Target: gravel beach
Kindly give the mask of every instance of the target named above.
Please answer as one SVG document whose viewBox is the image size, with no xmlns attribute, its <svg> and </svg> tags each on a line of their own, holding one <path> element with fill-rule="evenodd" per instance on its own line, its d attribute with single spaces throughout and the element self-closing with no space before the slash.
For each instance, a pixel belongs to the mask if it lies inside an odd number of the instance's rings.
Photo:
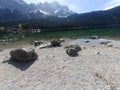
<svg viewBox="0 0 120 90">
<path fill-rule="evenodd" d="M 79 56 L 75 57 L 71 57 L 66 54 L 64 46 L 61 47 L 40 49 L 38 49 L 34 50 L 38 53 L 38 60 L 25 64 L 21 64 L 12 62 L 8 62 L 5 60 L 9 59 L 9 52 L 15 48 L 9 49 L 4 49 L 6 50 L 0 52 L 0 90 L 120 90 L 120 48 L 112 47 L 101 46 L 91 47 L 93 46 L 88 46 L 81 51 L 79 52 Z"/>
</svg>

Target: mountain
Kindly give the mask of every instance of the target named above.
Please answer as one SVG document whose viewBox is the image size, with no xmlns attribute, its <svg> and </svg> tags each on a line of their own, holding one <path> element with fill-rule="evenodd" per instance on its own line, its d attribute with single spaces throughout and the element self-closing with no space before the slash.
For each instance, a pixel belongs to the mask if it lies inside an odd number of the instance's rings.
<svg viewBox="0 0 120 90">
<path fill-rule="evenodd" d="M 58 3 L 59 2 L 54 2 L 50 3 L 46 2 L 37 4 L 31 3 L 32 4 L 27 4 L 27 3 L 21 0 L 10 0 L 12 1 L 6 0 L 0 0 L 0 26 L 13 26 L 21 23 L 22 24 L 23 24 L 25 28 L 48 28 L 46 29 L 53 28 L 65 28 L 82 27 L 97 26 L 114 25 L 119 25 L 120 23 L 120 6 L 118 6 L 114 8 L 107 10 L 96 11 L 88 13 L 78 14 L 77 14 L 70 10 L 69 9 L 67 6 L 63 6 Z"/>
<path fill-rule="evenodd" d="M 24 12 L 28 10 L 29 10 L 28 5 L 28 4 L 21 0 L 0 0 L 0 9 L 10 8 L 8 9 L 13 10 L 19 10 L 20 12 Z"/>
<path fill-rule="evenodd" d="M 76 27 L 87 26 L 96 26 L 105 25 L 109 25 L 120 24 L 120 6 L 118 6 L 116 7 L 108 10 L 102 11 L 96 11 L 88 13 L 79 14 L 75 14 L 67 17 L 67 18 L 71 23 L 72 25 Z"/>
<path fill-rule="evenodd" d="M 74 12 L 70 10 L 69 9 L 67 6 L 62 6 L 57 2 L 55 1 L 51 3 L 46 2 L 37 4 L 38 9 L 42 12 L 46 14 L 55 16 L 64 17 L 71 16 L 69 15 L 74 14 Z"/>
<path fill-rule="evenodd" d="M 36 19 L 45 17 L 50 16 L 65 17 L 66 17 L 73 14 L 74 12 L 70 10 L 69 9 L 67 6 L 63 6 L 58 3 L 59 2 L 47 3 L 49 2 L 41 3 L 37 4 L 37 5 L 33 3 L 29 4 L 28 4 L 22 0 L 0 0 L 0 13 L 1 15 L 0 20 L 6 21 L 7 20 L 12 20 L 16 19 L 14 20 L 30 19 Z"/>
<path fill-rule="evenodd" d="M 35 23 L 30 23 L 29 25 L 29 23 L 25 26 L 31 27 L 35 27 L 37 25 L 38 28 L 46 28 L 44 29 L 48 28 L 46 29 L 52 28 L 50 29 L 58 28 L 56 29 L 61 28 L 74 28 L 72 27 L 77 28 L 75 27 L 79 28 L 94 27 L 99 27 L 114 26 L 119 25 L 120 27 L 120 6 L 107 10 L 103 11 L 96 11 L 88 13 L 78 14 L 74 14 L 65 18 L 57 18 L 57 19 L 53 17 L 48 17 L 45 19 L 40 20 L 42 19 L 40 19 L 34 22 Z"/>
</svg>

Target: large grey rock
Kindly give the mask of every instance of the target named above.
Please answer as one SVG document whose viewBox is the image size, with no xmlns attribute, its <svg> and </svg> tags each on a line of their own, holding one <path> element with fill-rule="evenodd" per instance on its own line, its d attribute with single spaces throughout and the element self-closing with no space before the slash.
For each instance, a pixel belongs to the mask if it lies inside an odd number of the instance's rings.
<svg viewBox="0 0 120 90">
<path fill-rule="evenodd" d="M 81 51 L 81 47 L 77 45 L 70 45 L 64 48 L 66 48 L 66 53 L 70 56 L 77 56 L 79 51 Z"/>
<path fill-rule="evenodd" d="M 61 46 L 61 43 L 62 41 L 58 39 L 53 39 L 55 40 L 51 40 L 50 42 L 53 47 Z"/>
<path fill-rule="evenodd" d="M 11 50 L 10 55 L 12 60 L 14 60 L 24 62 L 28 62 L 33 60 L 37 60 L 38 58 L 38 56 L 36 52 L 32 49 L 16 49 L 12 51 Z"/>
<path fill-rule="evenodd" d="M 65 47 L 66 49 L 73 48 L 77 51 L 77 52 L 82 50 L 80 46 L 78 45 L 70 45 Z"/>
<path fill-rule="evenodd" d="M 78 53 L 75 48 L 68 48 L 66 51 L 66 53 L 70 56 L 78 56 Z"/>
</svg>

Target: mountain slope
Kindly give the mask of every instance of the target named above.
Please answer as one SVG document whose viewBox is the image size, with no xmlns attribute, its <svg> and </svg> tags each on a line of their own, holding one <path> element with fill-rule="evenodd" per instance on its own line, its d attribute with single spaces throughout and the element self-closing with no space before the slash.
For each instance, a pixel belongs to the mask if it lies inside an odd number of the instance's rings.
<svg viewBox="0 0 120 90">
<path fill-rule="evenodd" d="M 61 5 L 57 2 L 50 3 L 44 2 L 46 3 L 42 3 L 36 4 L 38 5 L 31 3 L 33 4 L 28 4 L 22 0 L 10 0 L 12 1 L 8 0 L 0 0 L 0 6 L 1 18 L 7 18 L 3 15 L 2 17 L 2 14 L 6 14 L 1 12 L 4 11 L 2 12 L 7 12 L 6 9 L 9 9 L 10 14 L 8 15 L 12 15 L 12 13 L 15 15 L 13 12 L 14 11 L 18 11 L 19 13 L 19 15 L 20 17 L 15 19 L 19 20 L 21 18 L 21 19 L 25 19 L 22 17 L 25 17 L 27 19 L 35 18 L 39 18 L 50 15 L 51 16 L 66 17 L 73 14 L 74 12 L 70 10 L 69 9 L 67 6 L 63 6 Z M 10 16 L 9 17 L 12 21 L 12 18 L 10 18 L 14 16 Z"/>
<path fill-rule="evenodd" d="M 19 10 L 20 12 L 24 12 L 28 10 L 29 10 L 28 6 L 27 2 L 26 4 L 23 0 L 0 0 L 0 7 L 1 9 L 8 8 L 12 10 Z"/>
<path fill-rule="evenodd" d="M 66 6 L 62 6 L 57 2 L 55 1 L 51 3 L 46 2 L 42 3 L 40 3 L 37 5 L 38 9 L 43 11 L 47 13 L 49 15 L 57 16 L 62 17 L 66 17 L 74 13 L 73 11 L 69 10 L 70 9 Z"/>
<path fill-rule="evenodd" d="M 36 5 L 34 4 L 28 4 L 21 0 L 11 0 L 10 4 L 8 6 L 6 5 L 9 0 L 1 0 L 0 2 L 0 22 L 0 26 L 13 26 L 20 23 L 25 25 L 23 26 L 27 27 L 46 28 L 63 28 L 80 27 L 97 26 L 109 25 L 113 25 L 120 24 L 120 6 L 104 11 L 96 11 L 88 13 L 78 14 L 76 14 L 69 10 L 68 7 L 64 6 L 62 6 L 58 3 L 56 2 L 50 3 L 44 2 L 46 3 L 40 3 Z M 15 4 L 16 2 L 17 7 L 12 5 Z M 25 8 L 23 9 L 19 8 L 21 7 Z M 3 4 L 1 4 L 1 3 L 5 3 Z M 65 18 L 60 18 L 63 17 Z"/>
<path fill-rule="evenodd" d="M 78 27 L 76 28 L 92 27 L 100 27 L 113 26 L 120 25 L 120 6 L 117 7 L 113 8 L 109 10 L 103 11 L 97 11 L 88 13 L 80 14 L 76 14 L 69 16 L 66 18 L 48 17 L 45 19 L 46 18 L 40 19 L 39 20 L 32 22 L 34 23 L 29 23 L 25 26 L 29 27 L 33 27 L 36 28 L 37 25 L 37 28 L 51 29 L 66 28 L 71 28 L 76 27 L 74 28 Z"/>
<path fill-rule="evenodd" d="M 75 26 L 89 26 L 104 25 L 109 25 L 116 24 L 120 24 L 120 6 L 104 11 L 97 11 L 88 13 L 80 14 L 75 14 L 68 17 L 66 18 L 71 22 L 73 22 L 71 23 Z"/>
</svg>

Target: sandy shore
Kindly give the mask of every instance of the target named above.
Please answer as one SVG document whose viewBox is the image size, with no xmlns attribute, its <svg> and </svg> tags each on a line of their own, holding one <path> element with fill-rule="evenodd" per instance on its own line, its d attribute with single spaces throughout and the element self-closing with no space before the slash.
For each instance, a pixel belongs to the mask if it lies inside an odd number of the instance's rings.
<svg viewBox="0 0 120 90">
<path fill-rule="evenodd" d="M 120 48 L 108 47 L 87 47 L 80 52 L 79 51 L 79 56 L 75 57 L 71 57 L 67 55 L 65 51 L 64 46 L 60 47 L 54 48 L 41 49 L 37 49 L 36 52 L 38 53 L 39 57 L 35 62 L 27 63 L 29 64 L 22 65 L 18 63 L 9 62 L 5 62 L 5 60 L 9 59 L 9 52 L 13 49 L 7 49 L 1 52 L 0 53 L 0 90 L 120 90 Z"/>
</svg>

